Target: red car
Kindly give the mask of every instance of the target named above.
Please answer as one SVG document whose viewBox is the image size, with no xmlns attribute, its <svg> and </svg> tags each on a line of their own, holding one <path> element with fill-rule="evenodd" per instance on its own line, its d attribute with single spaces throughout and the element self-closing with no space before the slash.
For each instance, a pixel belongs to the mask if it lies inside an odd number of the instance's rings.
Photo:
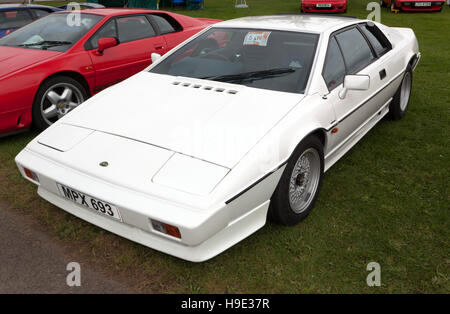
<svg viewBox="0 0 450 314">
<path fill-rule="evenodd" d="M 395 9 L 406 11 L 441 11 L 445 3 L 444 0 L 438 1 L 434 1 L 412 0 L 380 0 L 381 6 L 386 6 L 390 7 L 392 11 Z"/>
<path fill-rule="evenodd" d="M 150 64 L 152 52 L 163 54 L 180 43 L 218 20 L 193 18 L 168 12 L 140 9 L 92 9 L 80 11 L 79 20 L 70 12 L 55 13 L 31 23 L 0 39 L 0 134 L 10 133 L 29 128 L 32 122 L 40 129 L 44 129 L 92 95 L 142 70 Z"/>
<path fill-rule="evenodd" d="M 327 13 L 331 13 L 346 12 L 347 10 L 347 0 L 303 0 L 301 3 L 301 12 Z"/>
</svg>

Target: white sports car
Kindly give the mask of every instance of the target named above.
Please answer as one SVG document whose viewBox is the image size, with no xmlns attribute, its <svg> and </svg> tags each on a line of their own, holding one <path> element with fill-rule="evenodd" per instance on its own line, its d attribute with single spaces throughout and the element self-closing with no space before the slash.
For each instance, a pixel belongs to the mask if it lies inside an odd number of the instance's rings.
<svg viewBox="0 0 450 314">
<path fill-rule="evenodd" d="M 319 193 L 323 174 L 387 114 L 394 119 L 400 119 L 407 111 L 412 83 L 412 73 L 420 58 L 417 40 L 412 30 L 407 28 L 391 28 L 378 23 L 350 18 L 291 15 L 242 18 L 218 23 L 180 45 L 164 56 L 153 55 L 154 63 L 144 71 L 94 96 L 36 137 L 15 159 L 23 177 L 37 185 L 41 197 L 72 214 L 116 234 L 160 251 L 191 261 L 204 261 L 215 256 L 263 227 L 268 217 L 284 225 L 294 225 L 309 214 Z"/>
</svg>

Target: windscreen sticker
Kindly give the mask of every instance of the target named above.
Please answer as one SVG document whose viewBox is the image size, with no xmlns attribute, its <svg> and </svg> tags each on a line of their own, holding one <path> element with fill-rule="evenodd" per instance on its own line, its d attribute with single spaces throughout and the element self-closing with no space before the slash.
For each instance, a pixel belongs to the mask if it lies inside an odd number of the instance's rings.
<svg viewBox="0 0 450 314">
<path fill-rule="evenodd" d="M 248 32 L 246 36 L 245 37 L 243 45 L 268 46 L 267 45 L 267 44 L 269 37 L 271 33 L 270 31 L 255 31 L 251 32 Z"/>
</svg>

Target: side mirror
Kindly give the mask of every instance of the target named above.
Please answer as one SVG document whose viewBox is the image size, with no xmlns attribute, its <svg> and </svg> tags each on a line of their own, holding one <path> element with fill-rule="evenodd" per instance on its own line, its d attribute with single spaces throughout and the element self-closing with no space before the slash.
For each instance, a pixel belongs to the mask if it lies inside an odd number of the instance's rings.
<svg viewBox="0 0 450 314">
<path fill-rule="evenodd" d="M 106 38 L 102 38 L 98 39 L 98 44 L 97 55 L 102 55 L 104 51 L 105 50 L 107 49 L 118 45 L 118 42 L 116 38 L 112 37 L 104 37 Z"/>
<path fill-rule="evenodd" d="M 161 55 L 157 53 L 152 53 L 151 56 L 152 63 L 153 63 L 160 59 L 161 57 Z"/>
<path fill-rule="evenodd" d="M 346 75 L 344 79 L 343 89 L 339 91 L 339 96 L 342 100 L 343 99 L 345 98 L 348 90 L 368 90 L 370 85 L 370 77 L 367 75 Z"/>
</svg>

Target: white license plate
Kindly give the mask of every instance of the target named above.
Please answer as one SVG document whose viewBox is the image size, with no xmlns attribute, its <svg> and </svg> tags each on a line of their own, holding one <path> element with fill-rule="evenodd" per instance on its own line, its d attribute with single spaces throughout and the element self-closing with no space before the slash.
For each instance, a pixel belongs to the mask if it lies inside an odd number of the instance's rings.
<svg viewBox="0 0 450 314">
<path fill-rule="evenodd" d="M 114 206 L 106 202 L 92 197 L 86 194 L 73 189 L 63 185 L 57 183 L 58 190 L 63 197 L 76 203 L 92 210 L 102 215 L 104 215 L 114 219 L 122 221 L 120 213 L 118 209 Z"/>
<path fill-rule="evenodd" d="M 315 7 L 330 8 L 331 8 L 331 4 L 329 3 L 319 3 L 315 5 L 317 6 Z"/>
<path fill-rule="evenodd" d="M 431 2 L 416 2 L 415 5 L 417 7 L 427 7 L 431 6 Z"/>
</svg>

